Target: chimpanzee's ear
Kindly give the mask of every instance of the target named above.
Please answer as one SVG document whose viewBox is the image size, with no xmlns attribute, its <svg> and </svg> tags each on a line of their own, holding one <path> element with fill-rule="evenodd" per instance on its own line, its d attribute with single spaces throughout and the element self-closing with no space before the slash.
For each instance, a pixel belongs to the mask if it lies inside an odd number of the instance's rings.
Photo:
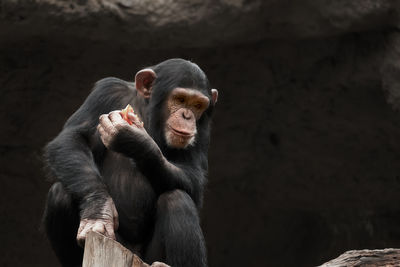
<svg viewBox="0 0 400 267">
<path fill-rule="evenodd" d="M 148 98 L 150 97 L 153 83 L 156 77 L 156 76 L 155 72 L 151 69 L 143 69 L 138 72 L 137 73 L 135 77 L 135 85 L 137 90 L 143 97 Z"/>
<path fill-rule="evenodd" d="M 215 105 L 218 99 L 218 90 L 216 89 L 211 89 L 212 95 L 212 100 L 214 105 Z"/>
</svg>

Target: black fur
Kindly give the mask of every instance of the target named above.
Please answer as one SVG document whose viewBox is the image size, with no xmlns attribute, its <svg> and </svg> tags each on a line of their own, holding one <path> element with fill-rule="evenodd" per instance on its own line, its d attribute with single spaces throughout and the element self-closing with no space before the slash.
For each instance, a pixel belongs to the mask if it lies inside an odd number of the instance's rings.
<svg viewBox="0 0 400 267">
<path fill-rule="evenodd" d="M 94 89 L 80 108 L 69 118 L 60 134 L 45 147 L 45 157 L 48 169 L 55 182 L 49 192 L 44 221 L 47 233 L 53 247 L 63 266 L 80 266 L 82 259 L 82 250 L 75 241 L 79 219 L 96 218 L 107 198 L 111 196 L 116 206 L 119 216 L 119 228 L 116 234 L 119 241 L 133 249 L 149 262 L 162 261 L 175 267 L 184 266 L 207 266 L 205 245 L 200 225 L 198 211 L 202 204 L 203 191 L 208 170 L 207 158 L 209 141 L 210 123 L 213 107 L 209 83 L 204 73 L 196 64 L 180 59 L 171 59 L 152 67 L 157 76 L 150 99 L 139 98 L 134 84 L 114 78 L 106 78 L 96 83 Z M 208 109 L 197 122 L 197 134 L 195 144 L 185 149 L 172 149 L 167 146 L 162 130 L 165 120 L 163 109 L 167 94 L 176 87 L 192 88 L 200 91 L 210 99 L 210 105 Z M 144 125 L 151 138 L 132 137 L 129 133 L 120 132 L 112 146 L 112 151 L 105 148 L 96 129 L 101 114 L 124 108 L 129 103 L 136 107 L 136 111 L 144 121 Z"/>
</svg>

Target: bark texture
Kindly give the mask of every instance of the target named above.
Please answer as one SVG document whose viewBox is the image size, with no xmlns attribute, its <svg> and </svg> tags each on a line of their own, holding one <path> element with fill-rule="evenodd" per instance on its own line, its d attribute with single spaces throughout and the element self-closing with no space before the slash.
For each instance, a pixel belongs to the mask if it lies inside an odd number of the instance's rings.
<svg viewBox="0 0 400 267">
<path fill-rule="evenodd" d="M 326 263 L 319 267 L 353 267 L 357 266 L 364 267 L 389 267 L 400 266 L 400 249 L 387 248 L 389 249 L 375 250 L 358 250 L 348 251 L 344 253 L 337 258 Z"/>
</svg>

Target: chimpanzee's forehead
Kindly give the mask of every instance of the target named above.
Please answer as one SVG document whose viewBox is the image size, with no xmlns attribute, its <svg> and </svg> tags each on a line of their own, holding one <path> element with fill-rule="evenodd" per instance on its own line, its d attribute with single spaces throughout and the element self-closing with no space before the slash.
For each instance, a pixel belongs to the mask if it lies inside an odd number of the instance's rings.
<svg viewBox="0 0 400 267">
<path fill-rule="evenodd" d="M 183 69 L 176 75 L 176 85 L 180 87 L 198 89 L 207 89 L 207 80 L 203 72 L 194 72 L 193 70 Z"/>
<path fill-rule="evenodd" d="M 204 73 L 197 64 L 181 59 L 172 59 L 163 62 L 157 65 L 154 69 L 156 73 L 161 75 L 166 74 L 169 76 L 173 76 L 177 77 L 181 76 L 181 79 L 185 77 L 190 78 L 204 79 L 206 78 Z"/>
<path fill-rule="evenodd" d="M 157 76 L 156 83 L 163 84 L 164 89 L 170 90 L 176 87 L 191 88 L 206 92 L 207 92 L 209 88 L 208 80 L 204 72 L 200 68 L 199 66 L 189 61 L 181 59 L 170 59 L 159 64 L 154 67 L 154 72 L 155 70 Z"/>
</svg>

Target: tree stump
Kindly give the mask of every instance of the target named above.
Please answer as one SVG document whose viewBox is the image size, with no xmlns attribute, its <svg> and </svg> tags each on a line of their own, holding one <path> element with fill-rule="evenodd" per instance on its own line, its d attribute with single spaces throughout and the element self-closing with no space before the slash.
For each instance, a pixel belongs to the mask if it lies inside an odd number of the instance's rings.
<svg viewBox="0 0 400 267">
<path fill-rule="evenodd" d="M 400 249 L 386 248 L 388 249 L 374 250 L 356 250 L 348 251 L 339 256 L 339 257 L 321 265 L 320 267 L 349 267 L 353 266 L 374 267 L 384 266 L 385 267 L 400 266 Z"/>
<path fill-rule="evenodd" d="M 149 265 L 145 263 L 136 255 L 116 241 L 112 239 L 106 237 L 98 233 L 92 231 L 88 233 L 86 238 L 85 245 L 83 261 L 83 267 L 149 267 Z"/>
</svg>

